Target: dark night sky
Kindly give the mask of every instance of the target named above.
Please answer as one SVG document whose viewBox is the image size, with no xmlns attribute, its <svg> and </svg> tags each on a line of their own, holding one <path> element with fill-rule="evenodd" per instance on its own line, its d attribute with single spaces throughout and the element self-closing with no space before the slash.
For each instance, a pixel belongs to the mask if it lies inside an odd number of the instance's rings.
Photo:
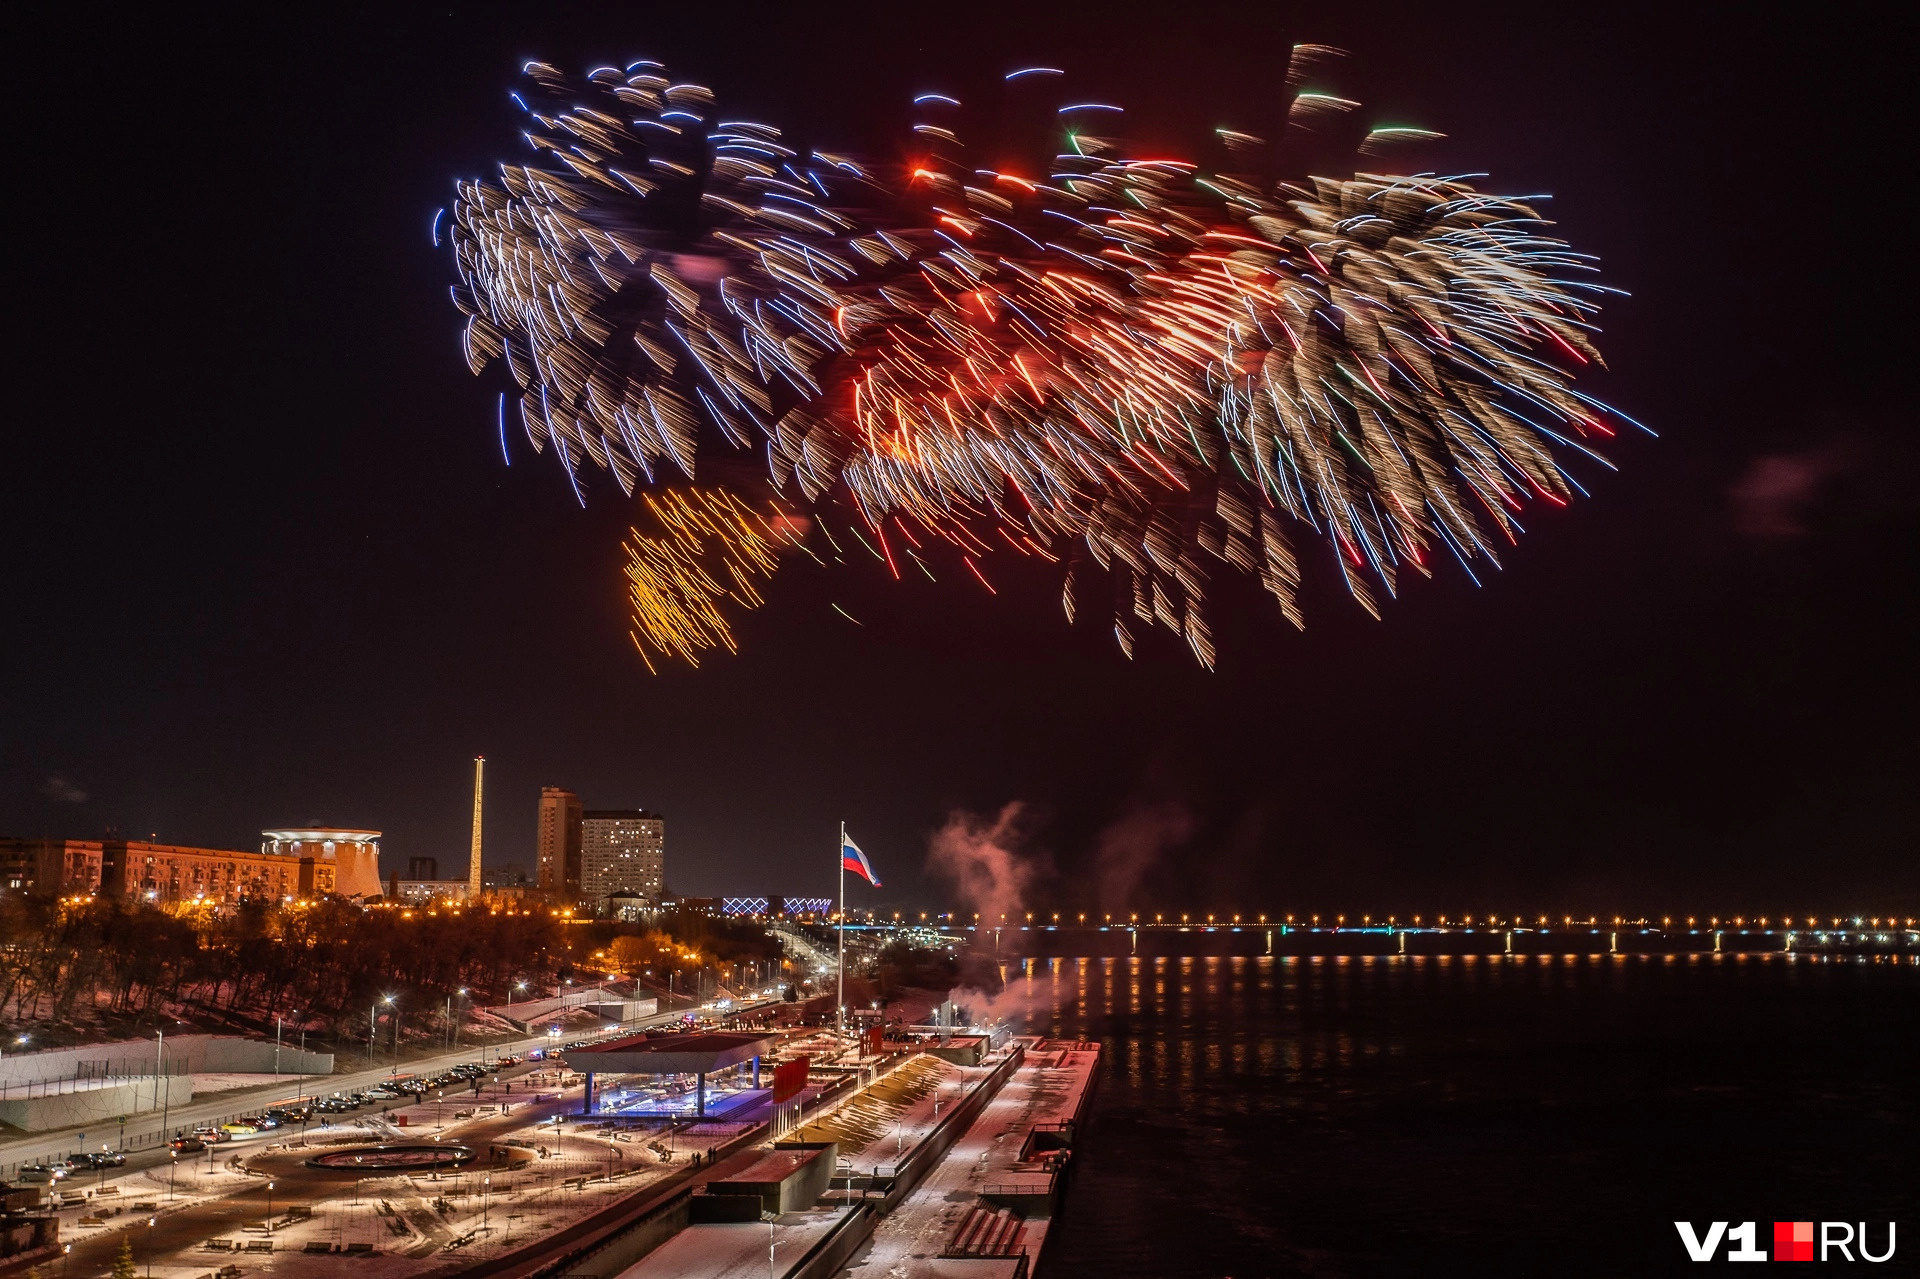
<svg viewBox="0 0 1920 1279">
<path fill-rule="evenodd" d="M 844 816 L 890 882 L 859 899 L 890 910 L 944 902 L 919 866 L 947 812 L 1024 801 L 1060 908 L 1094 908 L 1085 873 L 1097 832 L 1141 804 L 1185 805 L 1196 833 L 1139 885 L 1148 910 L 1912 911 L 1920 882 L 1911 598 L 1917 581 L 1906 151 L 1912 124 L 1906 39 L 1824 6 L 1784 26 L 1668 5 L 1550 7 L 1289 5 L 772 7 L 624 4 L 270 13 L 57 6 L 61 25 L 12 34 L 11 375 L 0 570 L 10 617 L 0 697 L 0 831 L 252 846 L 261 827 L 315 820 L 383 828 L 389 855 L 464 859 L 470 756 L 489 756 L 489 859 L 530 861 L 537 787 L 564 783 L 594 806 L 648 805 L 670 816 L 669 877 L 682 892 L 828 891 L 835 824 Z M 783 570 L 733 658 L 649 677 L 626 641 L 618 543 L 629 507 L 603 482 L 581 512 L 551 459 L 501 461 L 491 419 L 497 383 L 467 374 L 430 221 L 454 180 L 516 154 L 507 89 L 529 55 L 572 69 L 648 56 L 715 88 L 727 109 L 876 157 L 897 147 L 913 92 L 980 86 L 1031 60 L 1069 68 L 1075 88 L 1120 99 L 1138 136 L 1192 151 L 1212 128 L 1270 112 L 1294 40 L 1336 43 L 1354 54 L 1335 81 L 1377 118 L 1446 131 L 1433 167 L 1490 171 L 1497 190 L 1550 193 L 1563 232 L 1634 296 L 1608 308 L 1600 393 L 1663 434 L 1618 447 L 1619 475 L 1583 471 L 1593 500 L 1523 517 L 1532 534 L 1481 590 L 1456 573 L 1417 583 L 1375 624 L 1314 559 L 1304 635 L 1244 586 L 1220 596 L 1220 667 L 1205 674 L 1161 631 L 1127 663 L 1098 626 L 1067 627 L 1051 577 L 1008 575 L 992 600 L 967 580 L 893 583 L 875 565 Z"/>
</svg>

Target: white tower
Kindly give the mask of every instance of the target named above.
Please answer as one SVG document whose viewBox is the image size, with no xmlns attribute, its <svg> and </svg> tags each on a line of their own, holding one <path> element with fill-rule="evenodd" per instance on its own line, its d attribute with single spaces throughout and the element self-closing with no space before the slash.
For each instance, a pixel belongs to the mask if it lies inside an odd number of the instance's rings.
<svg viewBox="0 0 1920 1279">
<path fill-rule="evenodd" d="M 475 760 L 474 786 L 468 900 L 476 904 L 480 901 L 483 893 L 482 876 L 482 833 L 484 756 L 477 756 Z"/>
</svg>

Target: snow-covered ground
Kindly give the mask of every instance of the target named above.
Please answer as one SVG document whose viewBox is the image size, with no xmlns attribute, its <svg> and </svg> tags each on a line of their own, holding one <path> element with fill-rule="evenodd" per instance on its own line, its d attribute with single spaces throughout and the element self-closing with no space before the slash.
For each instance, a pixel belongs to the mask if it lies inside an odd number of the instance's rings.
<svg viewBox="0 0 1920 1279">
<path fill-rule="evenodd" d="M 292 1085 L 307 1079 L 325 1080 L 331 1076 L 304 1076 L 292 1074 L 252 1073 L 197 1073 L 192 1076 L 195 1095 L 264 1086 L 278 1082 Z"/>
</svg>

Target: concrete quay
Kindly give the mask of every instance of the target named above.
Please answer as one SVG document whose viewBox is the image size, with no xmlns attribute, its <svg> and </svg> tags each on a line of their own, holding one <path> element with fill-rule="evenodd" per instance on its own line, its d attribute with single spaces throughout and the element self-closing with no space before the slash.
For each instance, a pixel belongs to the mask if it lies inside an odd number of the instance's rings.
<svg viewBox="0 0 1920 1279">
<path fill-rule="evenodd" d="M 914 1276 L 1022 1279 L 1037 1272 L 1052 1221 L 1063 1205 L 1075 1136 L 1085 1123 L 1097 1077 L 1101 1049 L 1097 1044 L 1016 1039 L 1017 1063 L 972 1121 L 916 1185 L 894 1201 L 874 1225 L 869 1239 L 839 1274 L 847 1279 L 909 1279 Z"/>
<path fill-rule="evenodd" d="M 1075 1135 L 1085 1124 L 1100 1061 L 1100 1046 L 1023 1037 L 1006 1042 L 974 1066 L 911 1051 L 869 1065 L 866 1075 L 819 1094 L 806 1123 L 777 1137 L 765 1124 L 719 1146 L 712 1161 L 634 1194 L 520 1252 L 460 1271 L 465 1274 L 517 1279 L 747 1279 L 863 1279 L 964 1276 L 970 1279 L 1027 1279 L 1041 1260 L 1050 1225 L 1063 1204 Z M 716 1192 L 765 1168 L 783 1151 L 815 1169 L 804 1197 L 785 1187 L 764 1202 Z"/>
</svg>

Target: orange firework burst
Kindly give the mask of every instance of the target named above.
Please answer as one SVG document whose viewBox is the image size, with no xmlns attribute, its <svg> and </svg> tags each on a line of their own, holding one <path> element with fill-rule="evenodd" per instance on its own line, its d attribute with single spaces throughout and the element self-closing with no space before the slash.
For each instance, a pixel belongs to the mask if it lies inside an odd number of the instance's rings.
<svg viewBox="0 0 1920 1279">
<path fill-rule="evenodd" d="M 1600 356 L 1591 341 L 1599 294 L 1591 262 L 1552 237 L 1529 201 L 1486 194 L 1460 180 L 1375 174 L 1289 179 L 1127 154 L 1108 103 L 1062 107 L 1070 149 L 1027 176 L 968 167 L 951 120 L 916 127 L 923 147 L 896 183 L 842 156 L 794 151 L 770 125 L 712 120 L 711 93 L 640 64 L 595 70 L 577 87 L 542 63 L 527 70 L 556 108 L 529 107 L 527 139 L 546 161 L 461 186 L 451 224 L 472 365 L 503 359 L 522 388 L 519 417 L 536 449 L 553 448 L 571 476 L 591 460 L 630 493 L 668 469 L 692 478 L 705 455 L 761 451 L 773 497 L 764 508 L 707 489 L 648 503 L 665 531 L 629 542 L 636 641 L 642 652 L 686 658 L 734 643 L 719 604 L 753 605 L 782 548 L 807 545 L 800 507 L 841 507 L 853 532 L 898 576 L 897 542 L 923 571 L 936 543 L 985 586 L 982 557 L 1010 551 L 1063 563 L 1067 615 L 1104 579 L 1117 641 L 1131 655 L 1137 624 L 1167 626 L 1208 666 L 1216 657 L 1203 606 L 1217 565 L 1257 575 L 1286 617 L 1300 624 L 1301 538 L 1322 542 L 1352 596 L 1373 613 L 1406 571 L 1429 575 L 1435 556 L 1492 561 L 1528 501 L 1563 504 L 1578 487 L 1561 464 L 1611 432 L 1611 413 L 1572 384 Z M 1287 127 L 1304 129 L 1357 103 L 1301 89 Z M 1251 134 L 1221 131 L 1236 170 L 1260 170 L 1272 148 Z M 1363 155 L 1432 133 L 1386 126 L 1367 134 Z M 1303 46 L 1288 77 L 1296 88 L 1327 50 Z M 951 97 L 926 95 L 928 113 L 958 109 Z"/>
</svg>

